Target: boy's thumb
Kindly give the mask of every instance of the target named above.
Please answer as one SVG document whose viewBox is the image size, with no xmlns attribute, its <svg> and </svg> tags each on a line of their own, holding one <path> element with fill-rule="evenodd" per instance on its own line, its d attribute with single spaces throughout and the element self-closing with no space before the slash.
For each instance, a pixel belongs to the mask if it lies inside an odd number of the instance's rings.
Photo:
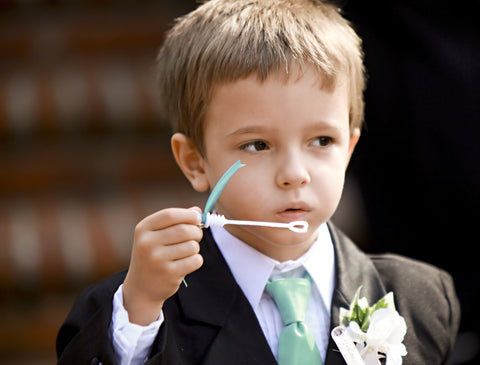
<svg viewBox="0 0 480 365">
<path fill-rule="evenodd" d="M 188 208 L 193 211 L 194 211 L 200 215 L 202 214 L 202 209 L 200 207 L 196 206 Z"/>
<path fill-rule="evenodd" d="M 198 214 L 198 224 L 201 224 L 202 220 L 201 215 L 202 217 L 202 212 L 201 208 L 197 207 L 199 206 L 195 206 L 188 209 L 191 210 L 197 214 Z"/>
</svg>

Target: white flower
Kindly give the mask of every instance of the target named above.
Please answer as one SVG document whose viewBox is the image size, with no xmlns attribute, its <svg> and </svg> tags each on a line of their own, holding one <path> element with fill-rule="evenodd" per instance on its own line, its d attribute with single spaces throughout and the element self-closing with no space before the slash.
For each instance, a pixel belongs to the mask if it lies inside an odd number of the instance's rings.
<svg viewBox="0 0 480 365">
<path fill-rule="evenodd" d="M 357 347 L 366 365 L 380 365 L 378 358 L 378 353 L 382 353 L 386 355 L 386 365 L 402 365 L 402 357 L 407 354 L 403 341 L 407 328 L 405 321 L 395 310 L 387 308 L 380 308 L 372 313 L 367 331 L 363 332 L 360 327 L 356 322 L 350 322 L 347 330 L 353 341 L 357 343 Z"/>
<path fill-rule="evenodd" d="M 344 308 L 340 308 L 339 317 L 341 325 L 345 327 L 348 335 L 355 344 L 358 351 L 365 365 L 380 365 L 379 358 L 386 357 L 386 365 L 402 365 L 402 356 L 408 354 L 403 342 L 407 329 L 405 319 L 399 315 L 395 308 L 393 292 L 387 294 L 376 303 L 370 307 L 366 298 L 360 298 L 360 293 L 362 286 L 357 291 L 353 300 L 348 310 Z"/>
</svg>

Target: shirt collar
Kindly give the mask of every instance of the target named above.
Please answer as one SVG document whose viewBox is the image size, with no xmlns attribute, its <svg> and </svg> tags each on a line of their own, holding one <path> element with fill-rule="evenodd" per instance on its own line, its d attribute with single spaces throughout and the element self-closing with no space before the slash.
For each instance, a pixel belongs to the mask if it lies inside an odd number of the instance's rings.
<svg viewBox="0 0 480 365">
<path fill-rule="evenodd" d="M 254 310 L 256 310 L 262 296 L 266 283 L 272 274 L 289 271 L 303 266 L 312 278 L 328 311 L 330 312 L 335 280 L 334 263 L 334 251 L 331 237 L 326 223 L 319 227 L 317 238 L 308 251 L 298 259 L 282 262 L 273 259 L 261 253 L 234 236 L 223 228 L 211 227 L 211 232 L 236 281 Z"/>
</svg>

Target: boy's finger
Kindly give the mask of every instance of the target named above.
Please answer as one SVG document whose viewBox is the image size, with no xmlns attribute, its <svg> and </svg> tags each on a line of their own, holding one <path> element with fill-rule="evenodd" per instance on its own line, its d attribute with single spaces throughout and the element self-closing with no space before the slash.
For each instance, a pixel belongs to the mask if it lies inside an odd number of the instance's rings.
<svg viewBox="0 0 480 365">
<path fill-rule="evenodd" d="M 163 261 L 177 261 L 198 254 L 200 251 L 200 246 L 198 242 L 191 240 L 174 245 L 158 247 L 153 252 L 154 255 L 158 255 L 159 259 Z"/>
<path fill-rule="evenodd" d="M 150 247 L 153 248 L 157 246 L 167 246 L 174 245 L 191 240 L 199 242 L 203 236 L 203 230 L 196 225 L 188 224 L 179 224 L 174 226 L 169 227 L 159 230 L 150 230 L 144 231 L 136 237 L 136 241 L 146 248 Z"/>
<path fill-rule="evenodd" d="M 175 208 L 167 208 L 169 209 L 162 210 L 152 214 L 144 219 L 137 225 L 137 229 L 142 230 L 160 230 L 176 225 L 183 223 L 186 224 L 198 225 L 201 221 L 201 218 L 196 211 L 191 209 Z"/>
<path fill-rule="evenodd" d="M 203 258 L 200 254 L 196 254 L 191 256 L 178 260 L 174 262 L 174 269 L 179 277 L 184 277 L 189 274 L 199 269 L 203 264 Z"/>
</svg>

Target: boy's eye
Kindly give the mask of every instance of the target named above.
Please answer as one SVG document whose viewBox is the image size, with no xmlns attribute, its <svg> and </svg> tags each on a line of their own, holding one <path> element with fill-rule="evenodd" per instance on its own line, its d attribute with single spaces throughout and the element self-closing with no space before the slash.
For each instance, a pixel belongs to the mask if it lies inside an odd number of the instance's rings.
<svg viewBox="0 0 480 365">
<path fill-rule="evenodd" d="M 329 145 L 333 142 L 333 138 L 325 136 L 322 136 L 315 138 L 314 141 L 313 140 L 312 145 L 316 146 L 325 147 Z"/>
<path fill-rule="evenodd" d="M 256 152 L 266 150 L 268 149 L 268 146 L 266 142 L 259 140 L 255 141 L 253 141 L 245 144 L 241 147 L 242 149 L 251 152 Z"/>
</svg>

